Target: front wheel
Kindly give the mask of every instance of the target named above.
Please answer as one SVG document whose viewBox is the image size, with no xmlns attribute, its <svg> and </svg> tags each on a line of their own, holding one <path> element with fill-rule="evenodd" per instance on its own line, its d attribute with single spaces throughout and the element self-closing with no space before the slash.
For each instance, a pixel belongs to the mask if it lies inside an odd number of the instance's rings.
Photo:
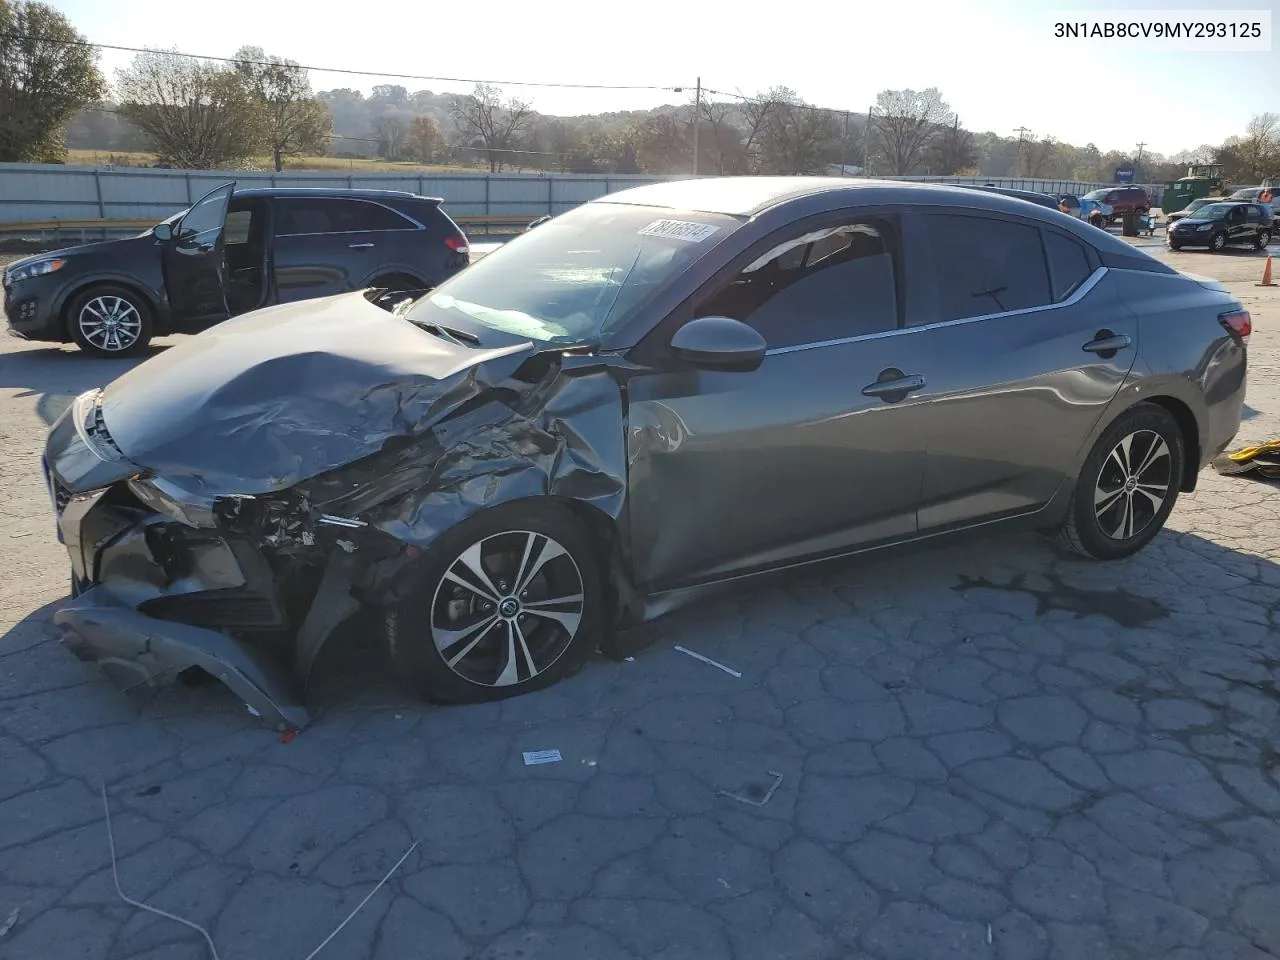
<svg viewBox="0 0 1280 960">
<path fill-rule="evenodd" d="M 1080 471 L 1067 520 L 1059 532 L 1059 543 L 1077 554 L 1096 560 L 1116 560 L 1136 554 L 1161 530 L 1176 502 L 1185 463 L 1185 443 L 1178 423 L 1168 411 L 1157 404 L 1139 403 L 1121 415 L 1099 438 Z"/>
<path fill-rule="evenodd" d="M 121 358 L 136 355 L 146 347 L 152 336 L 152 321 L 150 308 L 143 298 L 130 290 L 112 285 L 94 286 L 78 295 L 70 303 L 67 313 L 68 330 L 72 339 L 84 352 L 101 357 Z"/>
<path fill-rule="evenodd" d="M 549 686 L 577 672 L 597 647 L 604 617 L 604 602 L 599 559 L 587 532 L 571 513 L 554 503 L 525 502 L 498 507 L 468 519 L 444 534 L 402 582 L 386 619 L 388 649 L 398 677 L 417 693 L 434 702 L 446 704 L 475 703 L 503 699 Z"/>
<path fill-rule="evenodd" d="M 1255 248 L 1260 251 L 1266 249 L 1271 240 L 1271 235 L 1269 231 L 1264 230 L 1255 238 Z"/>
<path fill-rule="evenodd" d="M 1217 232 L 1211 238 L 1209 244 L 1209 249 L 1213 252 L 1220 252 L 1225 249 L 1227 242 L 1227 235 L 1221 232 Z"/>
</svg>

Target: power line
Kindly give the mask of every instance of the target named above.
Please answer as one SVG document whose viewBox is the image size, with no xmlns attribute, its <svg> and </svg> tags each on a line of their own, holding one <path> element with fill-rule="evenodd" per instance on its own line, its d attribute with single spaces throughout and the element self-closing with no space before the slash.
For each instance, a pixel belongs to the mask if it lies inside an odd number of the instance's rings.
<svg viewBox="0 0 1280 960">
<path fill-rule="evenodd" d="M 552 88 L 678 92 L 680 88 L 671 86 L 573 83 L 561 82 L 544 82 L 447 77 L 297 64 L 290 64 L 300 69 L 315 72 L 367 77 L 467 84 Z M 4 38 L 131 53 L 168 55 L 215 62 L 261 66 L 277 66 L 270 61 L 247 60 L 228 57 L 202 55 L 172 50 L 162 50 L 76 40 L 35 36 L 4 31 L 0 36 Z"/>
</svg>

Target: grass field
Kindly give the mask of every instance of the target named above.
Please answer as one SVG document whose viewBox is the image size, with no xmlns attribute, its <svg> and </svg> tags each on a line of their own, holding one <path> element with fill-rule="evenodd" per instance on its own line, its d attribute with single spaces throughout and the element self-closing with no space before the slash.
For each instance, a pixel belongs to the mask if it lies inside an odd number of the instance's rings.
<svg viewBox="0 0 1280 960">
<path fill-rule="evenodd" d="M 487 170 L 487 166 L 427 165 L 409 162 L 394 162 L 381 160 L 352 159 L 336 157 L 298 157 L 287 159 L 284 164 L 285 171 L 339 172 L 348 173 L 424 173 L 479 172 Z M 66 164 L 99 166 L 111 164 L 119 166 L 151 167 L 155 162 L 155 155 L 143 152 L 116 152 L 96 150 L 69 149 Z M 269 156 L 252 160 L 253 169 L 269 172 L 274 168 Z"/>
</svg>

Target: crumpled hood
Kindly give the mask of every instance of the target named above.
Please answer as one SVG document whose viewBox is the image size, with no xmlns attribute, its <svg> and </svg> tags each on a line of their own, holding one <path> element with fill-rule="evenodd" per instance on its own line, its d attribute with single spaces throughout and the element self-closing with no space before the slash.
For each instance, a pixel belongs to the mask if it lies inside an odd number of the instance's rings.
<svg viewBox="0 0 1280 960">
<path fill-rule="evenodd" d="M 532 343 L 503 337 L 503 345 L 485 349 L 450 343 L 377 306 L 359 292 L 267 308 L 218 325 L 141 364 L 107 386 L 102 395 L 102 417 L 114 443 L 131 462 L 203 494 L 257 494 L 284 489 L 322 473 L 378 452 L 391 437 L 419 435 L 453 410 L 508 377 L 535 351 Z"/>
</svg>

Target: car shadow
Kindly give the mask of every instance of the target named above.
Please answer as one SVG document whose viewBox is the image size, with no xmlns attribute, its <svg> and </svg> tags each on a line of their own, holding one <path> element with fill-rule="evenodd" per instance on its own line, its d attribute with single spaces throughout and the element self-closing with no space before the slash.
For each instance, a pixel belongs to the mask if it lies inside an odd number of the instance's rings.
<svg viewBox="0 0 1280 960">
<path fill-rule="evenodd" d="M 93 357 L 72 346 L 58 346 L 0 354 L 0 389 L 15 388 L 21 391 L 14 395 L 19 398 L 36 397 L 36 412 L 46 424 L 51 424 L 79 394 L 94 387 L 105 385 L 150 358 L 164 352 L 170 344 L 153 343 L 138 356 L 119 359 Z"/>
</svg>

